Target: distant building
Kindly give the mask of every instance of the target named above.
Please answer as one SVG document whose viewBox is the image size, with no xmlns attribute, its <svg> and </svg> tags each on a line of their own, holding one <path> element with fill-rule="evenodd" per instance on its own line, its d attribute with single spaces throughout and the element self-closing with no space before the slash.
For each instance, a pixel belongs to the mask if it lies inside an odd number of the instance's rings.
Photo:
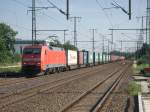
<svg viewBox="0 0 150 112">
<path fill-rule="evenodd" d="M 14 45 L 15 53 L 20 54 L 22 54 L 23 50 L 24 47 L 28 45 L 32 45 L 32 40 L 24 40 L 17 38 Z M 41 44 L 45 45 L 50 46 L 50 43 L 54 43 L 55 42 L 55 38 L 54 40 L 51 36 L 51 38 L 48 38 L 44 40 L 37 40 L 33 43 L 37 44 Z M 54 47 L 50 49 L 57 49 L 57 46 L 56 48 Z"/>
<path fill-rule="evenodd" d="M 32 40 L 24 40 L 16 39 L 16 41 L 14 45 L 15 53 L 20 54 L 22 54 L 23 48 L 28 45 L 32 45 Z M 34 43 L 39 44 L 46 44 L 47 46 L 48 42 L 45 40 L 38 40 Z"/>
</svg>

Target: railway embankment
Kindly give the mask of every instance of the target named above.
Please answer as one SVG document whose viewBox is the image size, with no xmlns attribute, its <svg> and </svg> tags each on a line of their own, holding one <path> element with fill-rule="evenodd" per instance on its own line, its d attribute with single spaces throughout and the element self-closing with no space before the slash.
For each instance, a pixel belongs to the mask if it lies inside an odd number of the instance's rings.
<svg viewBox="0 0 150 112">
<path fill-rule="evenodd" d="M 136 65 L 136 63 L 134 63 L 133 68 L 134 73 L 133 78 L 136 83 L 136 84 L 140 85 L 140 91 L 138 92 L 137 99 L 137 105 L 136 103 L 139 112 L 150 112 L 150 105 L 149 107 L 150 103 L 150 77 L 147 76 L 147 78 L 142 71 L 141 73 L 141 70 L 144 69 Z"/>
</svg>

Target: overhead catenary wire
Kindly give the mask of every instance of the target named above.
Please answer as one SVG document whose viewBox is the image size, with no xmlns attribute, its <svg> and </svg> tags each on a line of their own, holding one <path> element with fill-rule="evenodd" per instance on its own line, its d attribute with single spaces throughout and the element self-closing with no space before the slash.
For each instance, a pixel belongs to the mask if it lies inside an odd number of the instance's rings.
<svg viewBox="0 0 150 112">
<path fill-rule="evenodd" d="M 27 6 L 22 2 L 16 0 L 12 0 L 15 2 L 26 8 L 29 7 Z"/>
<path fill-rule="evenodd" d="M 9 23 L 18 28 L 19 28 L 23 29 L 27 31 L 30 31 L 31 29 L 25 27 L 19 24 L 18 23 L 18 15 L 17 17 L 16 12 L 12 11 L 13 10 L 6 9 L 9 10 L 8 13 L 13 13 L 13 17 L 14 15 L 16 19 L 16 22 L 14 23 Z M 16 0 L 13 0 L 13 2 L 14 2 L 26 8 L 28 7 L 21 2 Z"/>
<path fill-rule="evenodd" d="M 104 13 L 108 21 L 111 26 L 112 28 L 113 26 L 113 25 L 108 15 L 105 11 L 102 6 L 98 0 L 96 0 L 96 2 L 101 9 Z"/>
</svg>

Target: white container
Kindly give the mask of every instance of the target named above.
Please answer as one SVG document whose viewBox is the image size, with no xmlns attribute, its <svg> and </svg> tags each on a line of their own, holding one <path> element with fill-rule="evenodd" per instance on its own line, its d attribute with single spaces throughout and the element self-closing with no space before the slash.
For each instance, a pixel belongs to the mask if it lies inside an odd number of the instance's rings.
<svg viewBox="0 0 150 112">
<path fill-rule="evenodd" d="M 67 52 L 67 64 L 70 65 L 77 65 L 77 51 L 69 50 Z"/>
</svg>

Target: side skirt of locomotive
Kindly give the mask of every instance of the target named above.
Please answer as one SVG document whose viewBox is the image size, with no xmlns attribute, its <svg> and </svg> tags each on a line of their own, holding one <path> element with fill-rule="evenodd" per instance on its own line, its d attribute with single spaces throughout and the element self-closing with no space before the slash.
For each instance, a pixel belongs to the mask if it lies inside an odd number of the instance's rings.
<svg viewBox="0 0 150 112">
<path fill-rule="evenodd" d="M 45 69 L 44 73 L 45 75 L 50 74 L 57 72 L 58 74 L 58 72 L 62 72 L 67 70 L 67 66 L 63 64 L 49 64 L 45 66 Z"/>
</svg>

